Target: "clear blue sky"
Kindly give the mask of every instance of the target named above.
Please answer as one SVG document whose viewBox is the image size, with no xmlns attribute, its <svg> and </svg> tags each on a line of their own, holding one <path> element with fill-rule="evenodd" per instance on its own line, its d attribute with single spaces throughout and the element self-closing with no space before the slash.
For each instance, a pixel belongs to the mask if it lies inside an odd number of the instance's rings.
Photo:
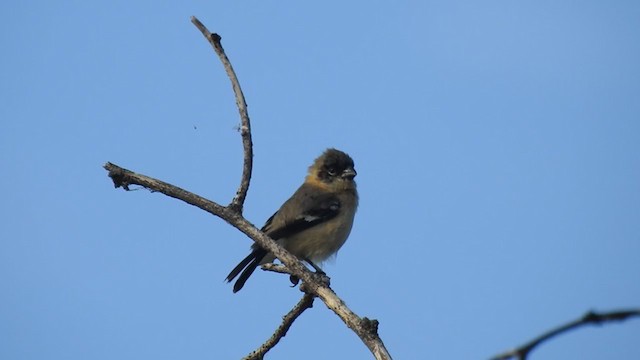
<svg viewBox="0 0 640 360">
<path fill-rule="evenodd" d="M 380 334 L 396 359 L 484 359 L 588 311 L 640 306 L 640 3 L 636 1 L 553 1 L 524 1 L 273 2 L 43 1 L 2 2 L 0 29 L 0 163 L 3 194 L 0 211 L 0 359 L 238 359 L 265 341 L 300 295 L 283 276 L 258 272 L 237 295 L 222 278 L 247 253 L 250 241 L 221 220 L 161 194 L 115 190 L 102 167 L 106 160 L 172 183 L 224 204 L 233 196 L 240 176 L 241 152 L 237 114 L 230 85 L 214 53 L 188 18 L 196 14 L 212 31 L 219 32 L 247 95 L 255 144 L 255 169 L 245 215 L 260 226 L 299 185 L 311 160 L 329 146 L 347 150 L 356 161 L 361 203 L 353 233 L 334 263 L 326 264 L 334 289 L 356 313 L 380 320 Z M 320 301 L 300 318 L 269 359 L 369 359 L 367 348 Z M 640 320 L 570 333 L 538 349 L 532 359 L 639 359 Z"/>
</svg>

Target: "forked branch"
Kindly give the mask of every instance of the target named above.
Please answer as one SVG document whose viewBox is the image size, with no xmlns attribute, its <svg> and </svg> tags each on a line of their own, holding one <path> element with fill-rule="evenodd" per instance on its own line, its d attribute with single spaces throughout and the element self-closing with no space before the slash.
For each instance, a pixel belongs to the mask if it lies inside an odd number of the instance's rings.
<svg viewBox="0 0 640 360">
<path fill-rule="evenodd" d="M 286 316 L 285 320 L 272 337 L 256 353 L 259 359 L 280 340 L 294 321 L 303 311 L 311 306 L 314 297 L 318 297 L 355 332 L 370 350 L 376 359 L 392 359 L 377 333 L 378 321 L 360 317 L 353 313 L 328 285 L 326 279 L 310 271 L 294 256 L 281 247 L 242 216 L 243 205 L 245 201 L 251 178 L 253 154 L 250 123 L 245 100 L 237 78 L 220 42 L 222 37 L 211 33 L 196 17 L 190 19 L 210 43 L 223 64 L 231 81 L 241 119 L 240 129 L 244 152 L 244 161 L 242 178 L 236 194 L 229 206 L 224 206 L 170 184 L 120 167 L 109 162 L 104 165 L 115 186 L 128 190 L 130 185 L 139 185 L 154 192 L 159 192 L 197 207 L 221 218 L 245 234 L 263 248 L 272 253 L 283 263 L 290 274 L 303 281 L 301 288 L 306 294 L 294 309 Z"/>
</svg>

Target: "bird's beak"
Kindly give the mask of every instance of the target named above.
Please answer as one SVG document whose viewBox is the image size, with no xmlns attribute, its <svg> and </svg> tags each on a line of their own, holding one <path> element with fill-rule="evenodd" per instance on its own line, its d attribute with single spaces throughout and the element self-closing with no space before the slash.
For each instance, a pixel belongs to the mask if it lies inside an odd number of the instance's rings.
<svg viewBox="0 0 640 360">
<path fill-rule="evenodd" d="M 341 176 L 342 178 L 353 179 L 357 174 L 357 172 L 352 168 L 348 168 L 344 170 Z"/>
</svg>

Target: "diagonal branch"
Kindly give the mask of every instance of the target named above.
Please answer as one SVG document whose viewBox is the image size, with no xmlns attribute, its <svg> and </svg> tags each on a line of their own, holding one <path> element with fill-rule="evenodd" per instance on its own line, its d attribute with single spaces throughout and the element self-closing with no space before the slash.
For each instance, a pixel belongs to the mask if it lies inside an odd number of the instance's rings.
<svg viewBox="0 0 640 360">
<path fill-rule="evenodd" d="M 154 192 L 159 192 L 176 199 L 181 200 L 189 204 L 197 207 L 221 218 L 229 217 L 230 210 L 225 207 L 207 199 L 178 187 L 156 179 L 142 175 L 120 167 L 108 161 L 103 167 L 109 172 L 108 176 L 111 178 L 116 188 L 122 187 L 124 190 L 129 191 L 129 185 L 138 185 L 148 189 Z"/>
<path fill-rule="evenodd" d="M 635 310 L 615 311 L 602 313 L 588 312 L 580 318 L 560 326 L 549 331 L 521 346 L 492 357 L 491 360 L 506 360 L 511 359 L 526 360 L 530 352 L 536 347 L 542 343 L 556 336 L 582 326 L 590 324 L 598 325 L 606 322 L 623 321 L 632 317 L 640 317 L 640 309 Z"/>
<path fill-rule="evenodd" d="M 295 320 L 307 309 L 313 307 L 314 295 L 305 293 L 300 301 L 296 304 L 292 310 L 283 317 L 283 322 L 276 330 L 272 336 L 262 345 L 257 349 L 242 359 L 244 360 L 262 360 L 265 354 L 275 346 L 286 334 Z"/>
<path fill-rule="evenodd" d="M 244 150 L 243 171 L 240 185 L 232 201 L 227 207 L 242 213 L 244 203 L 249 187 L 252 170 L 253 150 L 250 121 L 245 98 L 234 70 L 221 44 L 221 37 L 215 33 L 211 33 L 195 16 L 191 16 L 191 21 L 202 33 L 212 46 L 220 59 L 231 82 L 236 99 L 236 104 L 238 108 L 241 120 L 240 131 Z"/>
<path fill-rule="evenodd" d="M 289 270 L 291 274 L 302 280 L 305 286 L 305 291 L 318 297 L 351 329 L 356 333 L 373 354 L 376 359 L 392 359 L 378 334 L 378 322 L 365 317 L 361 318 L 350 309 L 326 283 L 324 277 L 309 270 L 293 255 L 287 251 L 234 210 L 162 181 L 127 170 L 109 162 L 104 165 L 115 186 L 129 191 L 129 185 L 140 185 L 154 192 L 160 192 L 166 195 L 183 201 L 219 217 L 242 232 L 266 250 L 274 254 Z"/>
</svg>

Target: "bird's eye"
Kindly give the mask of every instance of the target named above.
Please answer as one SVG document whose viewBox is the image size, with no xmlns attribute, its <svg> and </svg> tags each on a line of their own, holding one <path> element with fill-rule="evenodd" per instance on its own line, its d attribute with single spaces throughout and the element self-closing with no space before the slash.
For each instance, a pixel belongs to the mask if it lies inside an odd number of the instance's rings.
<svg viewBox="0 0 640 360">
<path fill-rule="evenodd" d="M 327 173 L 331 176 L 336 176 L 338 172 L 336 168 L 332 167 L 328 167 L 330 168 L 327 168 Z"/>
</svg>

